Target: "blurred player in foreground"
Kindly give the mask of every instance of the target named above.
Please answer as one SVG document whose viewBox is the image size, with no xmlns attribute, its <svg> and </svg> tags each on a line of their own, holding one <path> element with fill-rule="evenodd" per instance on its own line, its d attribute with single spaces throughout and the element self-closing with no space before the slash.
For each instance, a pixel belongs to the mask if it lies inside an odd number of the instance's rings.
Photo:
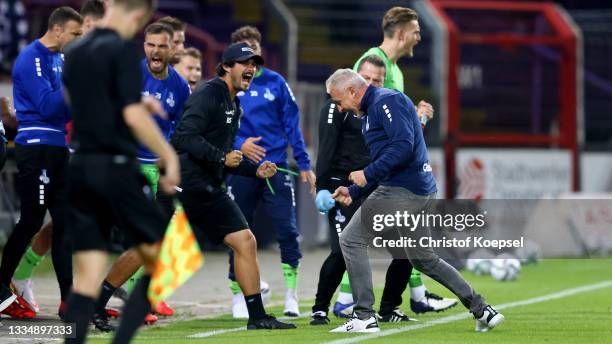
<svg viewBox="0 0 612 344">
<path fill-rule="evenodd" d="M 144 97 L 153 97 L 161 102 L 166 115 L 164 119 L 159 114 L 155 114 L 154 118 L 166 140 L 169 141 L 176 125 L 180 119 L 186 102 L 190 92 L 188 85 L 169 64 L 174 49 L 172 40 L 173 32 L 169 26 L 160 22 L 156 22 L 145 27 L 144 44 L 145 57 L 141 62 L 141 67 L 144 84 L 142 93 Z M 107 313 L 105 307 L 114 292 L 130 278 L 142 265 L 136 250 L 132 249 L 125 252 L 116 260 L 101 287 L 101 294 L 96 304 L 96 312 L 93 320 L 96 327 L 104 331 L 113 331 L 113 326 L 109 324 Z M 163 193 L 157 191 L 161 172 L 157 165 L 159 158 L 154 152 L 141 145 L 137 156 L 141 166 L 141 172 L 146 177 L 152 192 L 158 199 L 162 197 Z M 158 314 L 166 316 L 173 315 L 173 311 L 165 302 L 161 302 L 154 311 Z M 170 198 L 168 209 L 164 209 L 168 216 L 168 223 L 174 208 Z M 156 322 L 156 318 L 151 315 L 147 315 L 146 323 Z M 128 290 L 133 291 L 133 285 Z M 116 312 L 113 316 L 120 316 Z"/>
<path fill-rule="evenodd" d="M 93 314 L 95 301 L 99 295 L 100 282 L 106 270 L 111 228 L 115 225 L 125 234 L 127 244 L 136 248 L 145 267 L 145 276 L 139 281 L 126 305 L 120 325 L 112 343 L 128 343 L 151 308 L 147 296 L 149 282 L 159 250 L 159 244 L 167 225 L 165 217 L 155 205 L 153 194 L 140 170 L 140 165 L 136 157 L 138 148 L 137 141 L 141 142 L 160 158 L 159 164 L 165 173 L 159 179 L 160 187 L 167 193 L 174 193 L 176 185 L 180 182 L 180 170 L 177 156 L 162 134 L 151 115 L 165 113 L 159 102 L 151 101 L 144 103 L 141 96 L 142 78 L 138 50 L 131 40 L 149 19 L 154 10 L 154 0 L 114 0 L 106 11 L 104 27 L 95 30 L 67 50 L 64 80 L 67 97 L 74 111 L 74 146 L 76 150 L 70 165 L 71 182 L 69 195 L 70 205 L 70 234 L 74 245 L 76 268 L 75 284 L 67 304 L 66 324 L 74 324 L 75 338 L 66 339 L 66 343 L 83 343 Z"/>
</svg>

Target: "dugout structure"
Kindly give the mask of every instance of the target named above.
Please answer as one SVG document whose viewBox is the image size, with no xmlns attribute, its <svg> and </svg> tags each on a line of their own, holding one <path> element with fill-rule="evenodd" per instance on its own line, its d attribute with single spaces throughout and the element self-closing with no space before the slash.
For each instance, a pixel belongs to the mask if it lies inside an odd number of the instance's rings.
<svg viewBox="0 0 612 344">
<path fill-rule="evenodd" d="M 443 139 L 446 198 L 506 198 L 513 193 L 493 191 L 518 182 L 529 183 L 534 176 L 557 178 L 557 184 L 548 186 L 551 193 L 579 190 L 579 143 L 581 139 L 582 97 L 581 91 L 582 55 L 580 31 L 564 10 L 550 2 L 462 1 L 428 0 L 423 3 L 430 17 L 437 23 L 434 32 L 435 45 L 432 56 L 432 73 L 437 74 L 437 85 L 440 102 L 441 135 Z M 511 170 L 515 165 L 518 171 L 506 181 L 497 179 L 504 177 L 501 164 L 515 162 L 505 168 Z M 517 198 L 537 198 L 537 194 L 516 194 Z M 555 170 L 546 170 L 546 165 L 553 163 Z M 505 151 L 512 153 L 507 159 L 503 155 Z M 568 175 L 561 176 L 565 168 Z M 535 151 L 541 155 L 531 156 Z"/>
</svg>

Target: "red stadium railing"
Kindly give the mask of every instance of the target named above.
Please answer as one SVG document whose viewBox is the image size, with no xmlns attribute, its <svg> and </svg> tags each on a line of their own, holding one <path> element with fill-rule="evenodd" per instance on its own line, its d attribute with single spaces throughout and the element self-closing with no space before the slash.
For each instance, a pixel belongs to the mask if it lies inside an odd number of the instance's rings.
<svg viewBox="0 0 612 344">
<path fill-rule="evenodd" d="M 448 197 L 453 197 L 456 189 L 455 155 L 458 147 L 473 146 L 542 147 L 567 149 L 571 154 L 573 163 L 572 170 L 572 190 L 579 189 L 578 144 L 577 76 L 577 37 L 558 10 L 557 5 L 551 2 L 470 1 L 428 0 L 442 20 L 448 35 L 447 45 L 448 57 L 448 84 L 446 100 L 448 104 L 448 115 L 445 144 L 446 166 L 446 188 Z M 496 46 L 500 49 L 512 49 L 522 46 L 554 47 L 560 51 L 559 67 L 556 72 L 558 80 L 558 111 L 556 115 L 559 127 L 557 132 L 541 133 L 511 132 L 467 132 L 461 123 L 465 116 L 462 112 L 461 93 L 458 77 L 458 68 L 462 60 L 462 48 L 468 45 Z M 529 28 L 521 28 L 520 32 L 507 32 L 502 29 L 497 32 L 478 31 L 477 25 L 472 25 L 474 20 L 484 19 L 488 16 L 507 15 L 513 12 L 519 12 L 526 15 L 539 15 L 544 19 L 549 30 L 542 34 L 529 33 Z M 459 23 L 452 13 L 463 15 L 462 19 L 471 18 L 472 22 L 466 21 Z M 473 16 L 480 11 L 480 17 Z"/>
</svg>

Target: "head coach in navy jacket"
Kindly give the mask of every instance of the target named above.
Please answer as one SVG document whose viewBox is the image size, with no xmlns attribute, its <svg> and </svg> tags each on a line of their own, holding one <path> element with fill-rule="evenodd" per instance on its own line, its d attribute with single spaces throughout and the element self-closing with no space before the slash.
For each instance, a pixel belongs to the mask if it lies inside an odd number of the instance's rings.
<svg viewBox="0 0 612 344">
<path fill-rule="evenodd" d="M 335 200 L 349 206 L 353 199 L 369 189 L 375 189 L 366 199 L 372 201 L 389 201 L 409 213 L 416 213 L 427 209 L 436 195 L 436 185 L 428 159 L 427 150 L 417 114 L 410 98 L 398 91 L 368 86 L 365 80 L 351 69 L 339 69 L 326 82 L 327 91 L 341 111 L 352 111 L 362 119 L 362 132 L 370 153 L 371 163 L 362 170 L 350 172 L 349 178 L 354 184 L 350 188 L 340 187 L 333 194 Z M 368 258 L 367 248 L 377 234 L 362 221 L 362 206 L 357 211 L 341 235 L 340 242 L 355 299 L 354 318 L 331 332 L 375 332 L 379 330 L 373 308 L 374 298 L 370 265 Z M 490 329 L 503 321 L 503 316 L 485 302 L 454 268 L 438 257 L 430 247 L 418 247 L 406 248 L 407 256 L 413 266 L 451 290 L 472 313 L 477 320 L 477 327 Z"/>
</svg>

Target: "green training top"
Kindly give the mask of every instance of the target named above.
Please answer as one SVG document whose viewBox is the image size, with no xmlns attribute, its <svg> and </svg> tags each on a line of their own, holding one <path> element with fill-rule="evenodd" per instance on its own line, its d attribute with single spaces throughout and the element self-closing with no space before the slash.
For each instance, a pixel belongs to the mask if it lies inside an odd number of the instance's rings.
<svg viewBox="0 0 612 344">
<path fill-rule="evenodd" d="M 386 69 L 386 73 L 385 78 L 384 87 L 397 90 L 403 93 L 404 91 L 404 80 L 402 72 L 396 63 L 392 63 L 382 49 L 378 47 L 373 47 L 364 53 L 357 61 L 354 66 L 353 70 L 357 72 L 357 68 L 361 60 L 366 57 L 370 55 L 376 55 L 382 58 L 385 63 Z"/>
</svg>

